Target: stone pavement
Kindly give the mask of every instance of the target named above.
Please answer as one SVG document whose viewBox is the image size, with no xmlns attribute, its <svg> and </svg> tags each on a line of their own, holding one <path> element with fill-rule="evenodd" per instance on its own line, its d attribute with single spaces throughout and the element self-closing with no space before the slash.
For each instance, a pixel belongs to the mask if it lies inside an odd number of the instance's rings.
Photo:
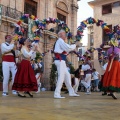
<svg viewBox="0 0 120 120">
<path fill-rule="evenodd" d="M 7 97 L 4 97 L 0 96 L 0 120 L 120 120 L 120 94 L 118 94 L 118 100 L 115 100 L 113 99 L 109 96 L 101 96 L 101 93 L 95 93 L 95 92 L 90 95 L 85 95 L 84 92 L 79 92 L 80 96 L 81 97 L 69 97 L 68 94 L 61 94 L 63 95 L 67 98 L 63 99 L 54 99 L 53 96 L 53 92 L 45 91 L 47 92 L 42 92 L 39 94 L 34 94 L 34 98 L 28 98 L 30 97 L 24 98 L 19 98 L 18 96 L 12 95 L 11 94 Z M 1 91 L 0 94 L 2 94 Z"/>
</svg>

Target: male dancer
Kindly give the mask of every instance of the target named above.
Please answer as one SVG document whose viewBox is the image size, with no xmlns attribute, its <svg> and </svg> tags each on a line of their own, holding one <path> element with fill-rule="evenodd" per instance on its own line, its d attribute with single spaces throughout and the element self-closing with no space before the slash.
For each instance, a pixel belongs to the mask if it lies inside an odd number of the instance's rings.
<svg viewBox="0 0 120 120">
<path fill-rule="evenodd" d="M 82 66 L 82 70 L 83 70 L 85 75 L 85 79 L 83 80 L 81 80 L 81 82 L 85 87 L 87 90 L 85 94 L 89 95 L 90 93 L 91 95 L 91 76 L 92 70 L 90 62 L 89 58 L 90 59 L 90 57 L 87 59 L 86 59 L 84 64 Z"/>
<path fill-rule="evenodd" d="M 2 59 L 2 64 L 3 78 L 3 91 L 2 95 L 4 96 L 8 96 L 8 85 L 10 74 L 10 70 L 12 74 L 12 83 L 13 85 L 15 75 L 16 73 L 17 67 L 16 69 L 15 58 L 15 54 L 13 48 L 14 50 L 14 44 L 10 44 L 12 40 L 12 36 L 10 35 L 6 35 L 5 38 L 5 43 L 2 43 L 1 45 Z M 12 91 L 13 94 L 16 94 L 16 91 Z"/>
<path fill-rule="evenodd" d="M 55 91 L 54 94 L 54 98 L 66 98 L 64 97 L 63 97 L 60 95 L 61 91 L 62 85 L 65 79 L 65 83 L 67 88 L 69 92 L 69 96 L 80 96 L 76 94 L 73 89 L 71 85 L 71 79 L 70 74 L 67 69 L 66 64 L 66 57 L 68 52 L 74 50 L 76 47 L 75 43 L 74 45 L 70 45 L 66 43 L 65 44 L 66 37 L 67 39 L 66 32 L 64 30 L 60 30 L 58 34 L 59 37 L 55 44 L 54 48 L 55 58 L 55 64 L 57 67 L 58 74 L 58 78 Z"/>
</svg>

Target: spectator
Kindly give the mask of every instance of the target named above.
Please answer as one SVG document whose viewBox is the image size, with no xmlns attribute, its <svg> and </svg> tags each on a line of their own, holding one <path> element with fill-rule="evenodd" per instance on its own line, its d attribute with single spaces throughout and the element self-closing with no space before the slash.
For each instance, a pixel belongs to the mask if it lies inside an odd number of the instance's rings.
<svg viewBox="0 0 120 120">
<path fill-rule="evenodd" d="M 100 79 L 100 74 L 95 70 L 97 69 L 93 69 L 92 78 L 93 76 L 94 82 L 94 87 L 95 85 L 94 91 L 99 91 L 98 86 Z"/>
</svg>

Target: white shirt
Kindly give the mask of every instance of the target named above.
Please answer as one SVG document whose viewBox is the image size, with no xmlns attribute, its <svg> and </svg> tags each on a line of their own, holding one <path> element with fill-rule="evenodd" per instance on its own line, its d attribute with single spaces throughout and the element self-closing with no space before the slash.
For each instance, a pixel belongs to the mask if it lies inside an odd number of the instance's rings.
<svg viewBox="0 0 120 120">
<path fill-rule="evenodd" d="M 34 63 L 34 68 L 35 70 L 38 69 L 38 65 L 41 69 L 42 65 L 40 63 L 36 63 L 35 65 Z"/>
<path fill-rule="evenodd" d="M 21 49 L 21 51 L 24 57 L 29 58 L 34 54 L 34 51 L 32 49 L 29 53 L 24 47 Z"/>
<path fill-rule="evenodd" d="M 1 51 L 3 55 L 5 52 L 9 52 L 10 51 L 14 48 L 14 44 L 10 44 L 6 42 L 4 43 L 2 43 L 1 46 Z M 6 44 L 7 44 L 7 45 L 6 46 Z M 12 53 L 12 55 L 13 55 L 13 54 Z"/>
<path fill-rule="evenodd" d="M 34 70 L 38 69 L 38 68 L 37 64 L 34 64 Z"/>
<path fill-rule="evenodd" d="M 76 47 L 75 43 L 74 45 L 70 45 L 66 43 L 65 43 L 63 39 L 59 38 L 56 43 L 55 46 L 54 52 L 57 53 L 62 53 L 63 51 L 68 52 L 69 52 L 75 49 Z"/>
<path fill-rule="evenodd" d="M 105 63 L 103 67 L 102 65 L 102 69 L 105 70 L 107 69 L 108 61 L 106 64 Z"/>
<path fill-rule="evenodd" d="M 99 79 L 99 73 L 96 71 L 92 73 L 93 79 L 96 80 L 94 79 Z"/>
<path fill-rule="evenodd" d="M 41 63 L 37 63 L 40 68 L 42 67 Z"/>
<path fill-rule="evenodd" d="M 87 65 L 82 65 L 82 70 L 85 71 L 90 69 L 90 65 L 86 64 Z"/>
</svg>

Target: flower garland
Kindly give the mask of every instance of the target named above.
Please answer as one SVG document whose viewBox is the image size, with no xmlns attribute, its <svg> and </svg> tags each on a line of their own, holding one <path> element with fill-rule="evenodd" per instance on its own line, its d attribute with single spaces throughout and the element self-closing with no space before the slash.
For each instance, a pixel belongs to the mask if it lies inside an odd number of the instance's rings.
<svg viewBox="0 0 120 120">
<path fill-rule="evenodd" d="M 34 40 L 36 43 L 39 42 L 41 34 L 41 31 L 39 30 L 44 30 L 48 24 L 53 23 L 53 24 L 57 23 L 59 27 L 60 26 L 63 30 L 64 29 L 67 34 L 68 39 L 72 39 L 73 36 L 68 27 L 67 24 L 62 21 L 61 21 L 58 19 L 52 18 L 48 18 L 41 21 L 36 17 L 33 15 L 28 14 L 24 14 L 20 19 L 15 25 L 16 26 L 15 31 L 14 40 L 17 40 L 22 37 L 22 36 L 24 32 L 24 28 L 22 27 L 22 23 L 23 23 L 25 19 L 29 18 L 35 21 L 37 27 L 34 32 Z M 107 23 L 106 23 L 102 20 L 97 19 L 97 20 L 91 17 L 89 17 L 89 18 L 81 22 L 80 26 L 77 29 L 77 35 L 75 36 L 77 41 L 80 41 L 84 35 L 83 34 L 84 29 L 86 28 L 89 23 L 89 25 L 92 24 L 96 24 L 97 26 L 101 26 L 101 27 L 109 37 L 110 40 L 113 37 L 117 37 L 118 40 L 120 40 L 120 26 L 118 25 L 114 26 L 112 31 L 111 29 L 107 27 Z M 98 58 L 99 62 L 101 62 L 103 58 L 102 56 L 104 55 L 103 52 L 104 54 L 103 47 L 105 45 L 109 43 L 104 43 L 99 47 L 101 48 L 92 48 L 86 51 L 84 55 L 82 57 L 81 54 L 78 52 L 74 52 L 76 51 L 72 52 L 78 56 L 78 57 L 83 59 L 84 58 L 85 60 L 85 56 L 87 56 L 91 53 L 93 53 L 96 49 L 98 52 Z M 41 55 L 43 56 L 48 52 L 46 52 Z"/>
<path fill-rule="evenodd" d="M 120 26 L 118 25 L 114 26 L 112 30 L 111 29 L 107 27 L 107 23 L 106 23 L 102 20 L 97 19 L 97 20 L 91 17 L 87 18 L 89 19 L 83 20 L 80 24 L 80 25 L 77 29 L 77 31 L 76 40 L 80 41 L 84 35 L 83 34 L 84 29 L 88 26 L 86 25 L 96 24 L 97 26 L 101 26 L 101 27 L 105 32 L 108 36 L 110 41 L 112 38 L 117 38 L 118 42 L 120 39 Z M 110 45 L 108 44 L 110 43 L 106 42 L 102 44 L 102 46 L 101 44 L 99 48 L 92 48 L 86 51 L 84 55 L 79 57 L 82 59 L 84 58 L 85 60 L 85 56 L 87 56 L 90 54 L 88 53 L 93 53 L 96 49 L 98 52 L 98 59 L 100 63 L 101 63 L 106 55 L 104 50 L 104 46 L 106 45 Z M 113 42 L 113 45 L 117 44 Z M 119 41 L 119 45 L 120 47 L 120 43 Z"/>
<path fill-rule="evenodd" d="M 88 26 L 86 25 L 95 24 L 98 26 L 101 26 L 102 28 L 106 33 L 109 37 L 112 37 L 112 33 L 111 28 L 110 30 L 107 26 L 107 23 L 103 23 L 105 22 L 102 20 L 97 19 L 99 20 L 97 20 L 91 17 L 87 18 L 89 19 L 83 20 L 80 24 L 80 25 L 77 29 L 77 31 L 76 40 L 80 41 L 84 35 L 83 34 L 84 29 Z"/>
<path fill-rule="evenodd" d="M 118 25 L 114 26 L 112 30 L 111 29 L 107 27 L 107 23 L 103 23 L 105 22 L 102 20 L 95 20 L 94 18 L 90 17 L 89 18 L 81 22 L 81 23 L 77 30 L 76 40 L 80 41 L 84 35 L 83 34 L 84 29 L 86 28 L 88 24 L 96 24 L 97 26 L 101 26 L 102 28 L 109 37 L 109 41 L 110 40 L 113 38 L 117 38 L 117 40 L 120 40 L 120 26 Z M 70 53 L 73 53 L 77 55 L 78 58 L 79 56 L 80 60 L 86 59 L 88 56 L 96 50 L 98 51 L 98 61 L 101 63 L 106 56 L 104 48 L 105 45 L 110 45 L 108 44 L 110 43 L 106 42 L 102 44 L 102 46 L 101 44 L 99 48 L 91 48 L 87 50 L 83 56 L 78 52 L 74 51 Z M 113 42 L 114 46 L 116 43 Z M 120 43 L 119 41 L 119 45 L 120 47 Z"/>
<path fill-rule="evenodd" d="M 72 33 L 71 33 L 69 28 L 68 27 L 66 23 L 63 23 L 65 22 L 58 19 L 51 18 L 45 19 L 41 21 L 36 17 L 34 15 L 24 14 L 20 19 L 15 25 L 16 26 L 15 31 L 16 35 L 15 33 L 15 39 L 16 41 L 19 37 L 19 36 L 23 35 L 24 30 L 22 26 L 22 24 L 26 18 L 30 18 L 30 19 L 34 20 L 37 27 L 34 32 L 34 38 L 35 42 L 39 42 L 41 34 L 41 31 L 39 30 L 44 30 L 48 24 L 53 23 L 53 24 L 57 23 L 59 27 L 60 26 L 63 30 L 64 29 L 67 34 L 68 39 L 72 39 Z"/>
</svg>

